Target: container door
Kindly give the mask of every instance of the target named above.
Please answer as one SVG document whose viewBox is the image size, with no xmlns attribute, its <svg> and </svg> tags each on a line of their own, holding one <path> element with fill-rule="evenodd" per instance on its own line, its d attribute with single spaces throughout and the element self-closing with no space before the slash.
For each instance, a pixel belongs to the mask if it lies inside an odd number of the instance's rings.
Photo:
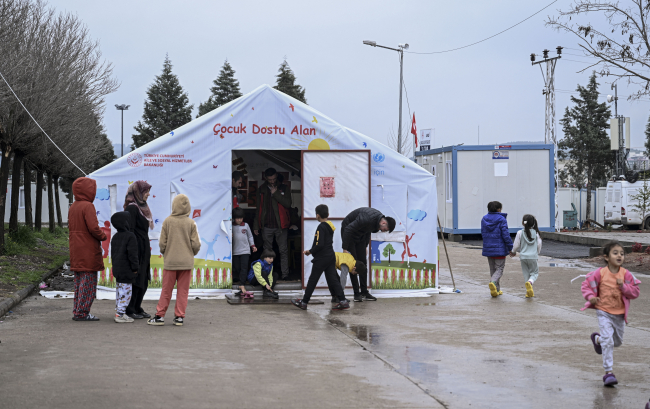
<svg viewBox="0 0 650 409">
<path fill-rule="evenodd" d="M 302 187 L 303 197 L 302 214 L 303 250 L 311 248 L 313 242 L 314 234 L 319 223 L 316 218 L 315 207 L 323 203 L 329 207 L 329 219 L 334 225 L 336 229 L 334 233 L 334 250 L 338 252 L 342 251 L 340 228 L 343 219 L 352 211 L 360 207 L 367 207 L 371 206 L 370 195 L 370 151 L 366 150 L 352 151 L 302 151 L 301 165 L 302 171 Z M 303 256 L 303 278 L 302 283 L 304 289 L 311 273 L 312 256 Z M 326 280 L 323 274 L 318 283 L 317 288 L 327 288 Z"/>
</svg>

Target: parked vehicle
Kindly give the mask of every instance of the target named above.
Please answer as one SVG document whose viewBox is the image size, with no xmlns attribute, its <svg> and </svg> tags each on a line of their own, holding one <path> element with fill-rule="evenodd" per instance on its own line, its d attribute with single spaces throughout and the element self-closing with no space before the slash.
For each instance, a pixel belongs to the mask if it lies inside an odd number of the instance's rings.
<svg viewBox="0 0 650 409">
<path fill-rule="evenodd" d="M 650 228 L 650 213 L 646 214 L 644 220 L 642 220 L 642 214 L 633 207 L 638 202 L 633 198 L 643 186 L 644 181 L 637 181 L 633 183 L 625 181 L 610 181 L 607 185 L 605 207 L 605 224 L 621 224 L 632 229 L 637 229 L 641 227 L 645 224 L 645 228 Z"/>
</svg>

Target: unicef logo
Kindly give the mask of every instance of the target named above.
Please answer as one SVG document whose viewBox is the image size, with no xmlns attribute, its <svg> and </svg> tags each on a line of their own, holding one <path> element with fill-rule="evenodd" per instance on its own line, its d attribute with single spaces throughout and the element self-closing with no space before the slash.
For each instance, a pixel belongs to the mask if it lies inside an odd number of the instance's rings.
<svg viewBox="0 0 650 409">
<path fill-rule="evenodd" d="M 141 165 L 142 163 L 142 157 L 139 153 L 135 152 L 133 152 L 127 157 L 127 161 L 130 166 L 133 167 L 137 167 Z"/>
<path fill-rule="evenodd" d="M 373 160 L 378 163 L 380 163 L 384 161 L 385 160 L 385 156 L 384 154 L 379 152 L 373 155 Z"/>
</svg>

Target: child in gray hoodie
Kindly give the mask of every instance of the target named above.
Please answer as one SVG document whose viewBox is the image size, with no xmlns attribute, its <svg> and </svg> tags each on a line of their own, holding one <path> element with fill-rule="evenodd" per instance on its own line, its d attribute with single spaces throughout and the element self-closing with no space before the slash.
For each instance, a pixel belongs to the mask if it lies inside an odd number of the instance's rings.
<svg viewBox="0 0 650 409">
<path fill-rule="evenodd" d="M 518 231 L 513 244 L 513 248 L 510 254 L 513 258 L 519 250 L 520 252 L 520 260 L 523 274 L 526 281 L 526 298 L 534 297 L 533 284 L 538 277 L 539 272 L 538 263 L 538 256 L 541 251 L 542 245 L 542 241 L 537 222 L 533 215 L 527 214 L 523 216 L 522 222 L 524 229 Z"/>
<path fill-rule="evenodd" d="M 248 224 L 244 222 L 244 211 L 240 208 L 234 208 L 232 216 L 233 254 L 232 261 L 233 265 L 232 274 L 233 277 L 239 277 L 239 283 L 240 291 L 236 294 L 241 297 L 248 298 L 253 298 L 253 292 L 248 292 L 245 287 L 250 265 L 249 262 L 251 251 L 256 252 L 257 250 L 251 230 Z"/>
</svg>

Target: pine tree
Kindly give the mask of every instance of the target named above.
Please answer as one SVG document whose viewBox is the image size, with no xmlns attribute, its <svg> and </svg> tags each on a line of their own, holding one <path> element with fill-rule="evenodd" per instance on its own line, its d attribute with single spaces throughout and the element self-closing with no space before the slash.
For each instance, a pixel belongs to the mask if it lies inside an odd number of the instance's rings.
<svg viewBox="0 0 650 409">
<path fill-rule="evenodd" d="M 133 135 L 133 144 L 132 149 L 138 148 L 160 136 L 165 134 L 191 121 L 191 112 L 194 105 L 189 105 L 189 99 L 179 82 L 178 77 L 172 73 L 172 65 L 170 59 L 166 55 L 161 76 L 157 76 L 154 82 L 147 91 L 147 99 L 144 104 L 143 120 L 138 122 L 134 129 L 139 133 Z"/>
<path fill-rule="evenodd" d="M 275 89 L 284 93 L 306 104 L 307 102 L 305 96 L 305 89 L 301 86 L 295 83 L 296 81 L 296 77 L 285 59 L 282 64 L 281 64 L 276 77 L 276 84 Z"/>
<path fill-rule="evenodd" d="M 564 138 L 558 144 L 558 158 L 567 160 L 566 170 L 573 180 L 584 180 L 587 192 L 587 208 L 586 219 L 590 218 L 591 191 L 595 188 L 595 182 L 606 178 L 607 171 L 611 168 L 610 140 L 608 135 L 610 111 L 606 103 L 598 103 L 598 87 L 595 71 L 590 78 L 587 87 L 577 86 L 579 97 L 570 97 L 574 105 L 570 110 L 567 106 L 563 119 L 559 121 L 563 126 Z"/>
<path fill-rule="evenodd" d="M 214 86 L 209 90 L 213 93 L 205 103 L 200 103 L 197 118 L 225 104 L 242 96 L 239 85 L 239 83 L 234 77 L 235 72 L 227 60 L 226 60 L 220 71 L 219 76 L 213 82 Z"/>
</svg>

